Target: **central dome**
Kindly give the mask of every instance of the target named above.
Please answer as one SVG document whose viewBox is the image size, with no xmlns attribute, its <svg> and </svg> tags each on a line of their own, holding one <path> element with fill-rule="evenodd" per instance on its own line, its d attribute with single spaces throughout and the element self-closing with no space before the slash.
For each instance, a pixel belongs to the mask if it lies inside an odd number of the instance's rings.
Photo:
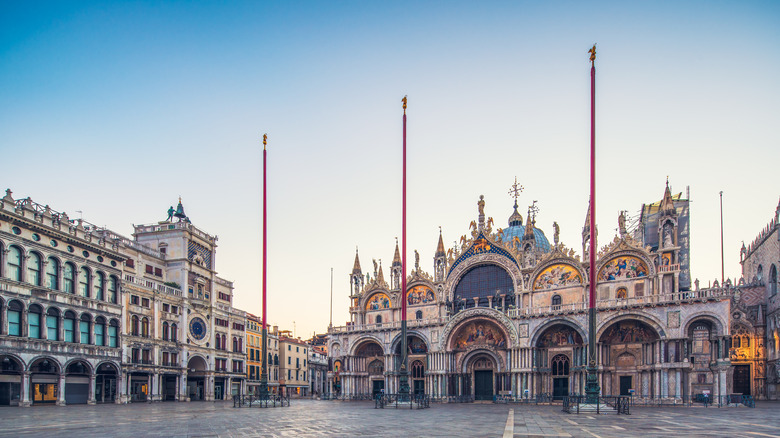
<svg viewBox="0 0 780 438">
<path fill-rule="evenodd" d="M 514 241 L 516 236 L 521 241 L 521 245 L 526 232 L 522 217 L 517 210 L 517 205 L 515 202 L 513 214 L 510 216 L 508 221 L 509 227 L 504 229 L 502 240 L 505 242 L 510 242 L 513 246 L 517 245 Z M 543 252 L 547 253 L 551 251 L 551 246 L 543 231 L 539 228 L 533 227 L 533 231 L 535 246 Z"/>
</svg>

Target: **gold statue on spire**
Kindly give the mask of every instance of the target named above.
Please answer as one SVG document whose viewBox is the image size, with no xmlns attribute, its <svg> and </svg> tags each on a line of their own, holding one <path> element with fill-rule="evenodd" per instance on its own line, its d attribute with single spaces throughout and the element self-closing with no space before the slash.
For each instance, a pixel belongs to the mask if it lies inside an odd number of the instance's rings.
<svg viewBox="0 0 780 438">
<path fill-rule="evenodd" d="M 264 134 L 263 137 L 263 142 L 264 150 L 266 149 L 267 141 L 267 134 Z"/>
<path fill-rule="evenodd" d="M 587 52 L 590 54 L 590 58 L 589 59 L 592 63 L 593 64 L 595 63 L 596 55 L 596 46 L 594 43 L 593 47 Z"/>
<path fill-rule="evenodd" d="M 407 97 L 405 94 L 404 98 L 402 98 L 404 114 L 406 113 L 407 103 Z"/>
</svg>

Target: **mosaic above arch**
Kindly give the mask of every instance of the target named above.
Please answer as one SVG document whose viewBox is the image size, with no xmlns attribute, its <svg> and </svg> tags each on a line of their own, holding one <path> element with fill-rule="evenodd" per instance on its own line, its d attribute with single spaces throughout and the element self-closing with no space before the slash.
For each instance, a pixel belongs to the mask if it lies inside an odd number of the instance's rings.
<svg viewBox="0 0 780 438">
<path fill-rule="evenodd" d="M 387 294 L 383 293 L 377 293 L 370 297 L 370 298 L 366 304 L 366 311 L 376 310 L 389 309 L 390 307 L 390 300 Z"/>
<path fill-rule="evenodd" d="M 454 348 L 462 350 L 477 346 L 488 346 L 498 348 L 506 348 L 506 339 L 501 329 L 495 323 L 483 320 L 479 320 L 468 323 L 460 328 L 454 342 Z"/>
<path fill-rule="evenodd" d="M 631 343 L 650 342 L 656 340 L 658 337 L 653 329 L 641 322 L 637 321 L 619 321 L 606 330 L 601 337 L 600 342 L 612 344 L 619 343 Z"/>
<path fill-rule="evenodd" d="M 583 345 L 583 340 L 578 331 L 570 326 L 558 324 L 546 330 L 537 342 L 537 347 L 547 348 L 574 345 Z"/>
<path fill-rule="evenodd" d="M 423 285 L 419 285 L 411 288 L 407 293 L 407 305 L 416 305 L 432 303 L 435 301 L 435 295 L 433 291 L 428 287 Z"/>
<path fill-rule="evenodd" d="M 599 281 L 610 281 L 645 277 L 650 273 L 646 263 L 638 257 L 632 256 L 620 256 L 609 261 L 601 268 L 597 277 Z"/>
<path fill-rule="evenodd" d="M 493 243 L 486 238 L 484 234 L 480 233 L 469 248 L 457 258 L 457 260 L 450 266 L 448 276 L 454 271 L 457 266 L 466 260 L 476 255 L 489 254 L 495 254 L 503 256 L 510 260 L 513 264 L 519 268 L 519 265 L 516 259 L 505 249 L 498 244 Z"/>
<path fill-rule="evenodd" d="M 533 290 L 549 289 L 582 284 L 582 277 L 576 268 L 568 264 L 558 263 L 547 267 L 536 276 L 533 285 Z"/>
</svg>

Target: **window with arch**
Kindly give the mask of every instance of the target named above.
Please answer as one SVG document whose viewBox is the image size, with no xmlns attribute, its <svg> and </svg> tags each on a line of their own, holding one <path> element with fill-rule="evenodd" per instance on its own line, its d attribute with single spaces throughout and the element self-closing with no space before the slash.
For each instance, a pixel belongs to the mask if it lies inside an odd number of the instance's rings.
<svg viewBox="0 0 780 438">
<path fill-rule="evenodd" d="M 382 322 L 382 317 L 381 315 L 377 315 L 376 318 L 376 322 L 377 324 L 381 324 Z"/>
<path fill-rule="evenodd" d="M 108 346 L 114 348 L 119 345 L 118 340 L 119 322 L 113 318 L 110 322 L 108 329 Z"/>
<path fill-rule="evenodd" d="M 104 289 L 105 275 L 101 271 L 97 271 L 93 280 L 93 297 L 98 300 L 104 300 Z"/>
<path fill-rule="evenodd" d="M 215 337 L 215 347 L 218 351 L 219 350 L 223 349 L 222 346 L 221 336 L 218 332 Z"/>
<path fill-rule="evenodd" d="M 146 317 L 144 317 L 141 322 L 141 336 L 144 337 L 149 337 L 149 319 Z"/>
<path fill-rule="evenodd" d="M 79 324 L 79 342 L 82 344 L 90 344 L 90 333 L 91 317 L 87 314 L 83 314 L 80 319 Z"/>
<path fill-rule="evenodd" d="M 757 273 L 756 275 L 757 279 L 759 282 L 763 281 L 763 266 L 761 265 L 759 265 L 757 269 Z"/>
<path fill-rule="evenodd" d="M 421 360 L 415 360 L 412 364 L 411 369 L 413 378 L 424 378 L 424 366 Z"/>
<path fill-rule="evenodd" d="M 64 332 L 64 341 L 73 343 L 77 341 L 75 336 L 76 330 L 76 316 L 74 312 L 70 311 L 66 311 L 65 313 L 63 322 L 64 326 L 63 328 Z"/>
<path fill-rule="evenodd" d="M 623 287 L 619 287 L 616 292 L 616 297 L 618 300 L 622 300 L 627 299 L 627 288 Z"/>
<path fill-rule="evenodd" d="M 274 356 L 274 365 L 278 366 L 279 364 L 278 356 L 276 353 Z"/>
<path fill-rule="evenodd" d="M 170 340 L 176 342 L 178 339 L 177 328 L 177 324 L 173 323 L 172 325 L 171 323 L 170 334 Z"/>
<path fill-rule="evenodd" d="M 563 354 L 559 354 L 554 356 L 551 362 L 552 376 L 565 376 L 569 375 L 569 370 L 570 362 L 568 356 Z"/>
<path fill-rule="evenodd" d="M 748 330 L 744 326 L 740 325 L 741 326 L 736 327 L 736 330 L 732 329 L 732 347 L 737 348 L 750 348 L 750 334 Z"/>
<path fill-rule="evenodd" d="M 49 257 L 47 262 L 46 269 L 47 285 L 49 289 L 55 290 L 59 290 L 59 263 L 57 259 L 53 257 Z"/>
<path fill-rule="evenodd" d="M 508 297 L 513 294 L 513 281 L 509 274 L 502 268 L 496 265 L 481 265 L 470 269 L 460 280 L 457 285 L 455 291 L 455 302 L 461 302 L 464 298 L 466 307 L 474 307 L 474 297 L 479 297 L 479 306 L 487 307 L 489 302 L 488 297 L 496 297 L 504 293 Z"/>
<path fill-rule="evenodd" d="M 233 350 L 234 352 L 238 352 L 239 350 L 238 345 L 238 341 L 237 337 L 233 337 Z"/>
<path fill-rule="evenodd" d="M 108 295 L 107 300 L 112 303 L 117 304 L 117 278 L 111 274 L 108 281 Z"/>
<path fill-rule="evenodd" d="M 95 345 L 101 346 L 105 346 L 105 341 L 106 323 L 105 319 L 101 315 L 101 317 L 96 318 L 94 327 L 95 339 Z"/>
<path fill-rule="evenodd" d="M 368 371 L 369 375 L 382 375 L 384 371 L 384 367 L 382 361 L 378 360 L 375 360 L 370 363 L 368 367 Z"/>
<path fill-rule="evenodd" d="M 773 263 L 770 268 L 769 279 L 769 293 L 770 297 L 777 294 L 778 281 L 777 268 Z"/>
<path fill-rule="evenodd" d="M 169 325 L 167 321 L 165 322 L 163 322 L 162 329 L 162 339 L 166 341 L 169 340 Z"/>
<path fill-rule="evenodd" d="M 22 336 L 22 319 L 23 307 L 21 303 L 17 301 L 11 301 L 8 306 L 7 314 L 8 326 L 8 335 L 13 336 Z"/>
<path fill-rule="evenodd" d="M 41 328 L 42 312 L 42 308 L 37 305 L 31 305 L 28 309 L 28 337 L 31 338 L 38 339 L 42 338 Z"/>
<path fill-rule="evenodd" d="M 7 277 L 12 280 L 17 281 L 21 281 L 22 277 L 22 252 L 20 248 L 13 245 L 9 247 L 7 259 Z"/>
<path fill-rule="evenodd" d="M 133 315 L 131 319 L 131 334 L 134 336 L 139 336 L 140 332 L 140 321 L 138 317 L 139 316 Z"/>
<path fill-rule="evenodd" d="M 75 289 L 75 274 L 76 270 L 75 265 L 69 262 L 65 262 L 63 270 L 63 288 L 64 292 L 69 293 L 74 293 Z"/>
<path fill-rule="evenodd" d="M 51 308 L 47 310 L 46 319 L 47 339 L 57 341 L 59 341 L 59 311 L 55 308 Z"/>
<path fill-rule="evenodd" d="M 33 285 L 38 286 L 42 285 L 41 279 L 42 260 L 41 256 L 35 252 L 31 252 L 28 260 L 27 267 L 27 282 Z"/>
<path fill-rule="evenodd" d="M 553 296 L 551 301 L 553 310 L 559 310 L 561 306 L 562 300 L 561 296 L 557 294 Z"/>
<path fill-rule="evenodd" d="M 417 320 L 421 320 L 423 318 L 423 314 L 421 310 L 417 310 L 415 316 Z"/>
<path fill-rule="evenodd" d="M 90 273 L 89 269 L 86 267 L 81 267 L 79 271 L 79 295 L 85 297 L 89 297 L 90 295 L 89 287 Z"/>
</svg>

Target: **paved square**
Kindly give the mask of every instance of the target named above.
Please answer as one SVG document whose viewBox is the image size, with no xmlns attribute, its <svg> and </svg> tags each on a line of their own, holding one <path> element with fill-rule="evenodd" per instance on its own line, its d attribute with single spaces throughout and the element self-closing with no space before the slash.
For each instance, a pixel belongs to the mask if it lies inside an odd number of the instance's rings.
<svg viewBox="0 0 780 438">
<path fill-rule="evenodd" d="M 294 400 L 291 407 L 271 409 L 235 409 L 227 402 L 162 403 L 147 404 L 17 408 L 0 408 L 0 437 L 54 436 L 58 438 L 75 437 L 310 437 L 328 436 L 439 437 L 467 436 L 482 437 L 622 437 L 633 436 L 650 437 L 673 436 L 700 437 L 780 437 L 780 402 L 757 403 L 757 408 L 634 408 L 630 416 L 605 415 L 597 416 L 563 414 L 558 406 L 537 406 L 478 404 L 437 404 L 426 410 L 392 409 L 373 409 L 373 403 L 328 401 Z"/>
</svg>

